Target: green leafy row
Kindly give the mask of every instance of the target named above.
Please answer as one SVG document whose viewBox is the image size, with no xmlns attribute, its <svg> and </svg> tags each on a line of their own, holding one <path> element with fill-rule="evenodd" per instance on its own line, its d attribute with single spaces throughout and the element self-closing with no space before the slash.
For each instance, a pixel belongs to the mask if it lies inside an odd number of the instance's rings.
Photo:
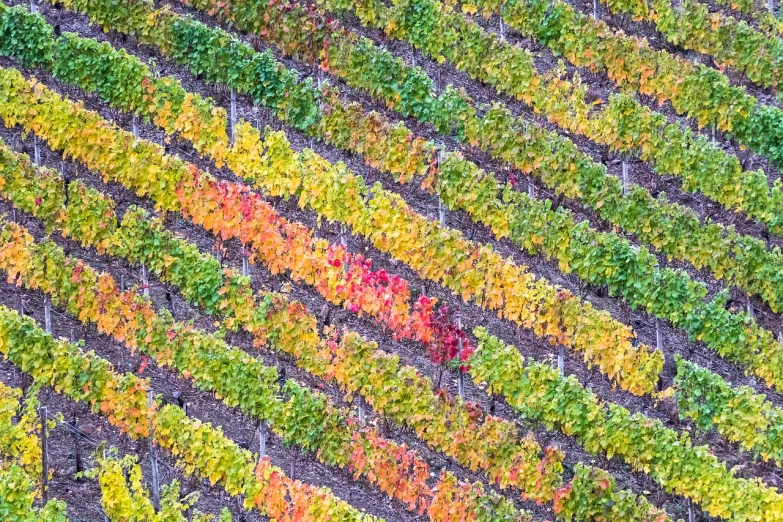
<svg viewBox="0 0 783 522">
<path fill-rule="evenodd" d="M 5 520 L 12 520 L 16 522 L 68 522 L 67 508 L 64 502 L 55 499 L 49 500 L 43 508 L 37 507 L 36 481 L 20 466 L 15 463 L 4 463 L 0 468 L 0 516 Z"/>
<path fill-rule="evenodd" d="M 740 479 L 703 446 L 694 446 L 689 435 L 666 428 L 660 420 L 650 418 L 640 413 L 631 413 L 620 405 L 602 402 L 573 376 L 563 377 L 556 368 L 524 359 L 517 349 L 488 334 L 482 326 L 473 331 L 479 339 L 479 345 L 470 360 L 470 374 L 477 384 L 486 384 L 489 392 L 504 396 L 508 402 L 522 417 L 542 423 L 549 429 L 556 429 L 575 437 L 588 452 L 622 459 L 635 470 L 645 472 L 669 491 L 684 495 L 700 505 L 712 516 L 739 521 L 771 521 L 783 519 L 783 495 L 757 479 Z"/>
<path fill-rule="evenodd" d="M 730 67 L 742 73 L 753 82 L 764 87 L 771 87 L 777 93 L 783 85 L 783 39 L 765 34 L 745 22 L 719 12 L 711 12 L 707 4 L 699 0 L 686 0 L 678 4 L 668 0 L 603 0 L 613 13 L 622 12 L 632 14 L 635 19 L 651 22 L 669 43 L 713 57 L 719 65 Z"/>
<path fill-rule="evenodd" d="M 721 436 L 762 458 L 775 461 L 778 466 L 783 466 L 783 409 L 776 407 L 769 402 L 763 394 L 758 394 L 748 386 L 733 387 L 721 377 L 707 369 L 676 356 L 677 374 L 673 383 L 681 417 L 692 419 L 699 429 L 704 431 L 716 429 Z"/>
<path fill-rule="evenodd" d="M 776 15 L 769 9 L 768 3 L 761 0 L 716 0 L 716 4 L 739 12 L 748 16 L 757 22 L 760 30 L 770 36 L 783 36 L 783 18 L 780 14 Z"/>
</svg>

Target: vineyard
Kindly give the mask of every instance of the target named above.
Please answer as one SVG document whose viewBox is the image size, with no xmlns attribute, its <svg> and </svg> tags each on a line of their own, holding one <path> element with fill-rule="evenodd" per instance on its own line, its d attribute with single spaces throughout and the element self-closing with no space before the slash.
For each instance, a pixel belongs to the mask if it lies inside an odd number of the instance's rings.
<svg viewBox="0 0 783 522">
<path fill-rule="evenodd" d="M 0 0 L 0 520 L 17 522 L 450 521 L 565 522 L 783 521 L 783 5 L 766 0 Z"/>
</svg>

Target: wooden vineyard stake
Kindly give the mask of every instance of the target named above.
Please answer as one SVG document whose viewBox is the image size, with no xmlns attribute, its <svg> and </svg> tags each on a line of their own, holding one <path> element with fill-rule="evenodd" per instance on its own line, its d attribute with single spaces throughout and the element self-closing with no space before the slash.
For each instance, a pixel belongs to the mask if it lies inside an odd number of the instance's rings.
<svg viewBox="0 0 783 522">
<path fill-rule="evenodd" d="M 344 224 L 340 224 L 340 244 L 345 248 L 347 248 L 347 235 L 346 228 Z"/>
<path fill-rule="evenodd" d="M 144 296 L 149 297 L 150 293 L 149 292 L 149 282 L 146 267 L 146 265 L 142 263 L 141 267 L 142 283 Z"/>
<path fill-rule="evenodd" d="M 464 373 L 460 368 L 458 375 L 458 394 L 461 398 L 465 398 L 465 392 Z M 455 313 L 455 320 L 457 329 L 461 332 L 462 325 L 461 322 L 461 315 L 458 309 Z M 463 349 L 463 341 L 460 335 L 458 338 L 458 357 L 461 361 Z"/>
<path fill-rule="evenodd" d="M 445 228 L 446 224 L 446 214 L 444 206 L 439 192 L 438 197 L 438 209 L 440 225 L 441 229 Z M 438 152 L 438 171 L 440 171 L 443 159 L 443 148 L 441 147 Z"/>
<path fill-rule="evenodd" d="M 625 158 L 623 158 L 622 165 L 622 176 L 623 194 L 626 195 L 629 193 L 629 175 L 628 164 Z"/>
<path fill-rule="evenodd" d="M 40 167 L 41 165 L 41 158 L 40 145 L 39 140 L 37 136 L 33 136 L 34 152 L 34 161 L 36 166 Z"/>
<path fill-rule="evenodd" d="M 64 206 L 67 207 L 70 205 L 70 190 L 69 183 L 70 179 L 66 174 L 66 169 L 65 162 L 63 159 L 61 162 L 61 176 L 63 180 L 65 186 L 64 195 Z"/>
<path fill-rule="evenodd" d="M 71 436 L 73 440 L 74 450 L 74 457 L 75 461 L 76 473 L 79 473 L 83 471 L 83 467 L 81 455 L 81 447 L 79 435 L 77 434 L 78 428 L 78 419 L 74 413 L 73 415 L 71 424 L 74 429 L 70 430 Z"/>
<path fill-rule="evenodd" d="M 45 505 L 49 501 L 48 480 L 48 462 L 47 439 L 47 406 L 41 406 L 38 411 L 39 411 L 41 426 L 41 440 L 42 462 L 41 490 L 42 498 L 42 505 Z"/>
<path fill-rule="evenodd" d="M 260 425 L 259 434 L 259 461 L 265 457 L 267 453 L 267 448 L 266 450 L 267 442 L 267 427 L 266 423 L 262 421 Z"/>
<path fill-rule="evenodd" d="M 149 424 L 149 450 L 151 467 L 153 504 L 156 512 L 160 510 L 160 488 L 158 471 L 158 467 L 155 450 L 154 440 L 153 423 L 150 417 Z M 153 390 L 147 390 L 148 400 L 148 408 L 152 409 L 153 403 Z"/>
<path fill-rule="evenodd" d="M 235 140 L 235 136 L 237 121 L 237 108 L 236 91 L 232 88 L 230 92 L 230 134 L 231 140 L 232 146 Z"/>
<path fill-rule="evenodd" d="M 348 252 L 347 231 L 345 224 L 340 224 L 340 243 L 344 249 L 347 255 Z M 349 269 L 347 261 L 341 264 L 343 269 L 343 275 L 347 277 Z"/>
<path fill-rule="evenodd" d="M 564 349 L 563 345 L 559 345 L 558 350 L 558 356 L 557 361 L 558 371 L 561 376 L 564 376 Z"/>
<path fill-rule="evenodd" d="M 52 333 L 51 314 L 51 301 L 49 295 L 45 295 L 44 298 L 44 315 L 45 331 L 50 334 Z"/>
<path fill-rule="evenodd" d="M 104 446 L 102 451 L 104 461 L 107 457 L 107 454 L 105 446 Z M 104 522 L 110 522 L 109 517 L 104 513 Z"/>
<path fill-rule="evenodd" d="M 357 398 L 358 408 L 358 415 L 360 424 L 364 425 L 366 422 L 366 412 L 364 406 L 364 400 L 362 396 L 358 394 Z"/>
</svg>

